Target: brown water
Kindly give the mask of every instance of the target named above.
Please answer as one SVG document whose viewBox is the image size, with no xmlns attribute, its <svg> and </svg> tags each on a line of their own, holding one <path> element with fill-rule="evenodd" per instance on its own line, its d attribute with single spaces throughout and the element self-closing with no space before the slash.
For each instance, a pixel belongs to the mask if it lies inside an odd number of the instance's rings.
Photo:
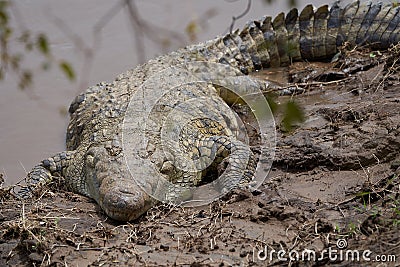
<svg viewBox="0 0 400 267">
<path fill-rule="evenodd" d="M 73 0 L 63 1 L 41 0 L 21 0 L 12 2 L 18 12 L 18 22 L 15 26 L 17 31 L 27 28 L 35 32 L 45 32 L 51 40 L 51 50 L 56 55 L 71 62 L 77 73 L 77 82 L 71 83 L 55 68 L 47 72 L 39 70 L 42 58 L 36 55 L 31 55 L 25 59 L 25 65 L 34 69 L 34 86 L 25 92 L 17 88 L 17 80 L 12 74 L 8 74 L 5 81 L 0 81 L 0 173 L 5 174 L 7 184 L 15 183 L 40 160 L 64 149 L 65 130 L 68 122 L 68 117 L 65 113 L 74 97 L 87 86 L 102 81 L 110 81 L 119 73 L 136 66 L 141 58 L 149 58 L 192 42 L 185 32 L 186 26 L 193 20 L 204 21 L 196 24 L 200 26 L 196 41 L 204 41 L 226 32 L 231 22 L 232 16 L 238 15 L 246 9 L 247 1 L 197 0 L 148 0 L 136 1 L 140 16 L 155 25 L 179 33 L 184 36 L 183 40 L 175 41 L 167 31 L 156 30 L 153 34 L 164 39 L 170 38 L 171 44 L 168 48 L 164 49 L 147 39 L 145 41 L 145 54 L 139 55 L 135 45 L 135 32 L 130 23 L 126 10 L 119 11 L 102 29 L 99 42 L 94 43 L 94 25 L 115 5 L 116 1 L 98 0 L 87 0 L 83 1 Z M 285 1 L 279 0 L 272 6 L 266 5 L 264 0 L 253 1 L 249 14 L 236 22 L 236 27 L 242 27 L 247 20 L 260 18 L 264 15 L 273 15 L 289 9 Z M 88 67 L 82 45 L 77 45 L 79 40 L 83 42 L 85 47 L 93 50 L 93 62 Z M 325 0 L 311 1 L 315 5 L 325 4 Z M 308 4 L 306 0 L 297 1 L 300 7 Z M 65 32 L 67 27 L 72 34 L 73 38 Z M 15 41 L 13 46 L 18 47 Z"/>
</svg>

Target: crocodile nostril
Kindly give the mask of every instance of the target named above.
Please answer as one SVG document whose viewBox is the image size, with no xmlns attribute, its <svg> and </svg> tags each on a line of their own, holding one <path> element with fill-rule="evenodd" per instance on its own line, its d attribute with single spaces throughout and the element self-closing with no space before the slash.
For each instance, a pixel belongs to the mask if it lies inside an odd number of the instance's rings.
<svg viewBox="0 0 400 267">
<path fill-rule="evenodd" d="M 130 195 L 134 195 L 138 193 L 136 192 L 132 192 L 132 191 L 125 188 L 122 188 L 118 190 L 120 191 L 120 192 L 124 194 Z"/>
</svg>

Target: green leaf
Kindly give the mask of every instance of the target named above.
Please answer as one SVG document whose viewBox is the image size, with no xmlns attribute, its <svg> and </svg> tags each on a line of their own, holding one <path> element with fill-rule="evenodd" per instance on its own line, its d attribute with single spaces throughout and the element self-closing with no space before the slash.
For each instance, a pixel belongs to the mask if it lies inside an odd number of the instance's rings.
<svg viewBox="0 0 400 267">
<path fill-rule="evenodd" d="M 23 43 L 25 47 L 25 50 L 30 51 L 33 49 L 33 44 L 31 40 L 31 35 L 30 31 L 26 30 L 18 37 L 18 41 Z"/>
<path fill-rule="evenodd" d="M 197 40 L 197 34 L 199 30 L 199 27 L 196 21 L 192 21 L 187 25 L 185 30 L 187 34 L 192 42 Z"/>
<path fill-rule="evenodd" d="M 50 52 L 49 45 L 47 38 L 44 34 L 39 34 L 37 38 L 37 42 L 36 43 L 37 47 L 41 53 L 42 52 L 45 55 L 49 55 Z"/>
<path fill-rule="evenodd" d="M 1 0 L 0 3 L 0 10 L 3 9 L 5 9 L 8 5 L 9 4 L 8 1 L 4 0 Z"/>
<path fill-rule="evenodd" d="M 25 43 L 29 42 L 30 38 L 30 32 L 26 30 L 27 31 L 25 31 L 18 37 L 18 41 Z"/>
<path fill-rule="evenodd" d="M 0 38 L 2 42 L 6 42 L 7 43 L 9 38 L 12 36 L 13 32 L 13 31 L 10 27 L 6 26 L 2 27 L 1 25 L 0 28 Z"/>
<path fill-rule="evenodd" d="M 266 98 L 266 99 L 273 114 L 276 114 L 279 109 L 279 106 L 277 102 L 276 101 L 277 95 L 276 95 L 272 93 L 267 93 Z"/>
<path fill-rule="evenodd" d="M 20 80 L 18 85 L 21 90 L 22 88 L 22 90 L 32 85 L 32 75 L 31 71 L 27 70 L 23 71 L 20 77 Z"/>
<path fill-rule="evenodd" d="M 0 9 L 0 25 L 2 25 L 2 26 L 7 24 L 8 22 L 8 17 L 7 13 Z"/>
<path fill-rule="evenodd" d="M 295 0 L 289 0 L 289 6 L 292 7 L 296 7 L 297 5 L 297 1 Z"/>
<path fill-rule="evenodd" d="M 20 63 L 23 57 L 22 54 L 15 54 L 10 57 L 10 63 L 13 70 L 17 71 L 20 67 Z"/>
<path fill-rule="evenodd" d="M 302 123 L 305 121 L 305 117 L 303 109 L 295 102 L 295 101 L 292 100 L 288 101 L 285 107 L 284 114 L 282 121 L 283 127 L 284 130 L 290 132 L 295 124 L 298 123 Z"/>
<path fill-rule="evenodd" d="M 72 67 L 69 63 L 65 61 L 61 61 L 59 65 L 60 68 L 64 73 L 69 80 L 75 80 L 75 73 Z"/>
<path fill-rule="evenodd" d="M 0 25 L 3 26 L 8 24 L 9 18 L 8 14 L 6 8 L 7 10 L 8 5 L 7 1 L 0 1 Z"/>
</svg>

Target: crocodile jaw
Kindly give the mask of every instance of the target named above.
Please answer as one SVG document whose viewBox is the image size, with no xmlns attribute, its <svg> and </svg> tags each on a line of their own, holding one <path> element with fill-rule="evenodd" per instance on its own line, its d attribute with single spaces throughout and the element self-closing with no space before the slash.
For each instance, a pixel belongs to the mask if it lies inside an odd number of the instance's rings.
<svg viewBox="0 0 400 267">
<path fill-rule="evenodd" d="M 119 221 L 127 222 L 136 219 L 148 210 L 155 202 L 153 198 L 152 198 L 142 190 L 139 188 L 127 188 L 113 187 L 112 189 L 104 190 L 100 187 L 100 192 L 104 192 L 104 194 L 100 193 L 98 203 L 107 215 L 113 219 Z"/>
</svg>

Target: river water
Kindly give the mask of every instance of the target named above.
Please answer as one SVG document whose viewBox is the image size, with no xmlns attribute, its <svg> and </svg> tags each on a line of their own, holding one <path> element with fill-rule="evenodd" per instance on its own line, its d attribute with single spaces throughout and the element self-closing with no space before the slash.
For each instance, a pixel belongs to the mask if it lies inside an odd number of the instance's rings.
<svg viewBox="0 0 400 267">
<path fill-rule="evenodd" d="M 0 81 L 0 173 L 5 174 L 6 184 L 12 184 L 20 180 L 32 167 L 43 159 L 65 149 L 65 133 L 69 118 L 66 112 L 75 95 L 82 91 L 88 86 L 103 81 L 111 81 L 120 73 L 135 66 L 141 61 L 172 50 L 190 43 L 204 41 L 227 32 L 233 17 L 241 14 L 246 8 L 248 0 L 140 0 L 135 1 L 139 19 L 149 26 L 150 38 L 145 35 L 144 42 L 140 44 L 136 41 L 141 35 L 137 28 L 133 27 L 126 8 L 118 9 L 117 1 L 101 0 L 68 0 L 64 1 L 44 0 L 12 0 L 12 18 L 14 30 L 18 32 L 28 29 L 35 33 L 43 32 L 48 36 L 52 53 L 59 59 L 65 59 L 71 63 L 77 74 L 76 82 L 71 82 L 55 66 L 48 71 L 43 71 L 40 67 L 44 58 L 35 53 L 27 55 L 22 64 L 34 71 L 34 84 L 30 89 L 19 90 L 17 84 L 18 79 L 11 73 L 7 73 L 5 81 Z M 254 0 L 247 15 L 236 22 L 235 28 L 242 27 L 248 20 L 260 18 L 264 15 L 275 15 L 281 11 L 288 11 L 287 1 L 279 0 L 273 6 L 267 5 L 266 1 Z M 184 32 L 188 25 L 194 26 L 195 34 L 191 36 Z M 12 40 L 11 49 L 18 51 L 20 46 L 16 40 Z M 306 0 L 297 0 L 299 8 L 308 4 Z M 327 2 L 320 1 L 310 1 L 317 6 Z M 117 10 L 112 17 L 108 15 L 113 10 Z"/>
</svg>

